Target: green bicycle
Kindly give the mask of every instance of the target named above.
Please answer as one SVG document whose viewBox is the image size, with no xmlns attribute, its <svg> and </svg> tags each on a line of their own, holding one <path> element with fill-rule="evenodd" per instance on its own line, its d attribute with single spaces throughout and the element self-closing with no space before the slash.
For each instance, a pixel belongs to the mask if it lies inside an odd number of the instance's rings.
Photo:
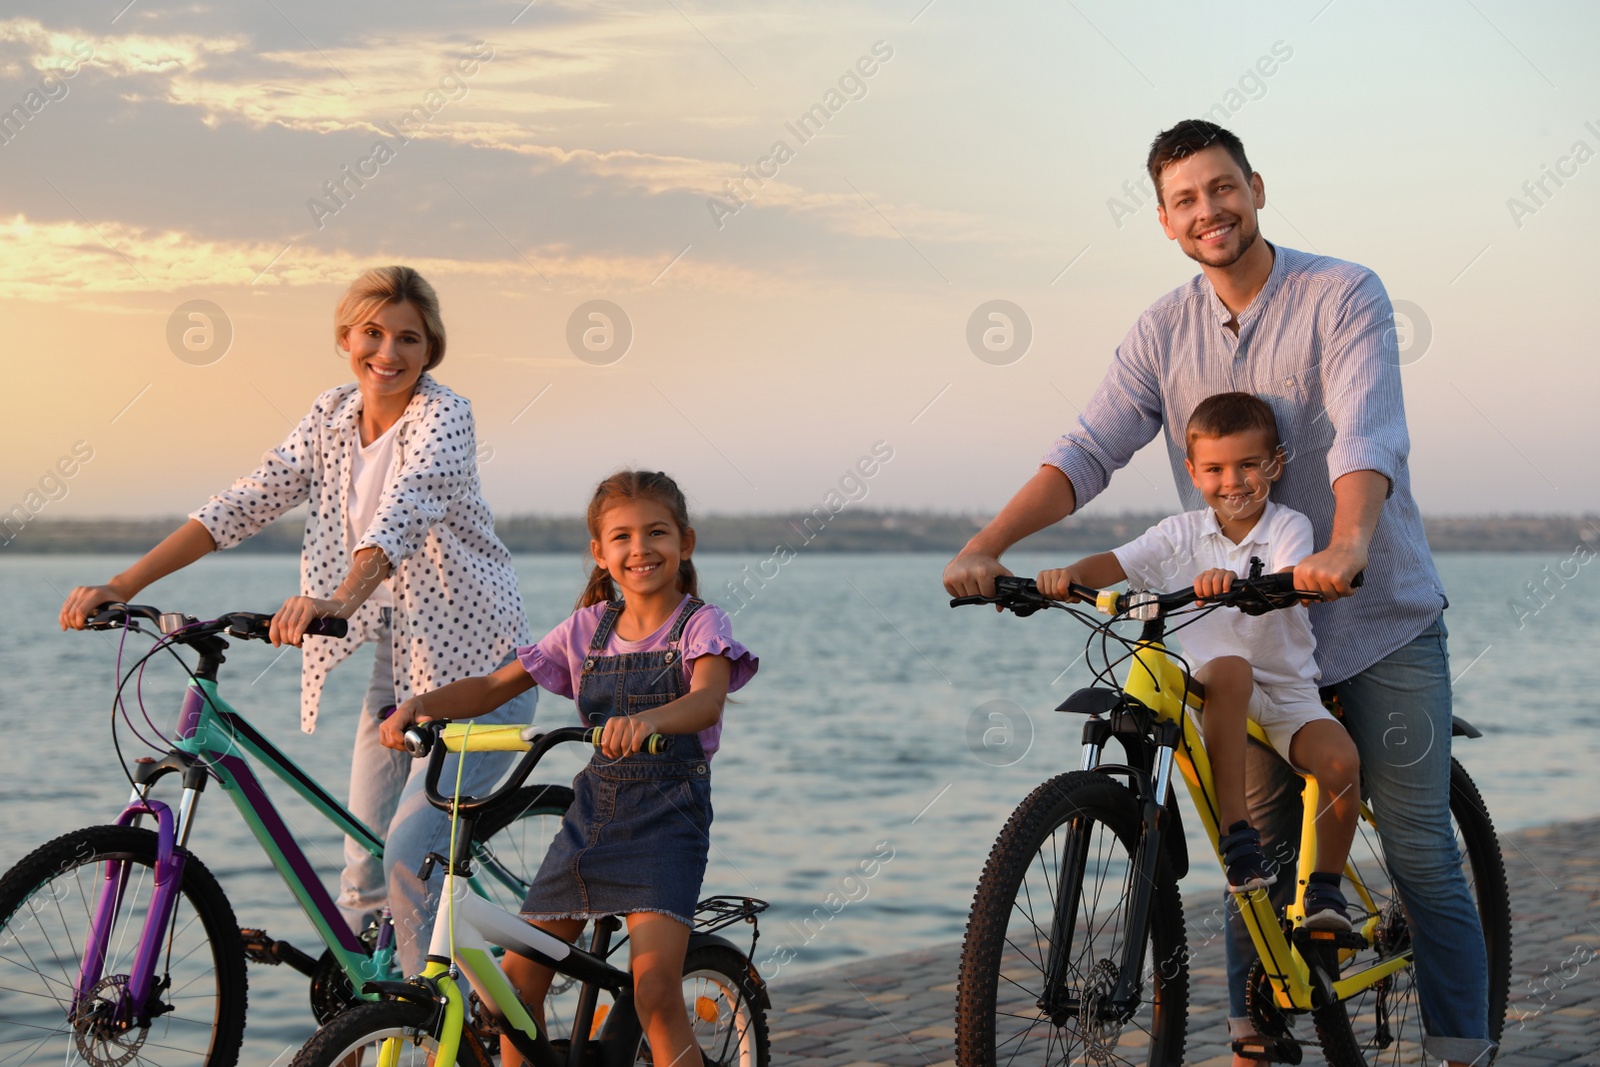
<svg viewBox="0 0 1600 1067">
<path fill-rule="evenodd" d="M 378 994 L 361 991 L 369 981 L 395 979 L 391 923 L 378 924 L 361 936 L 353 934 L 245 757 L 266 767 L 327 820 L 381 858 L 384 842 L 298 767 L 219 694 L 218 679 L 229 639 L 265 640 L 270 616 L 237 611 L 208 622 L 134 605 L 110 605 L 91 617 L 90 628 L 145 632 L 140 620 L 158 625 L 155 645 L 120 678 L 115 706 L 128 716 L 121 695 L 152 657 L 181 646 L 197 653 L 169 752 L 137 762 L 129 775 L 133 796 L 115 824 L 82 828 L 42 845 L 0 877 L 0 1064 L 88 1064 L 96 1067 L 172 1063 L 233 1067 L 241 1050 L 247 996 L 246 962 L 288 965 L 309 977 L 311 1008 L 318 1024 Z M 258 929 L 239 929 L 232 906 L 214 876 L 186 847 L 200 796 L 213 781 L 229 796 L 324 944 L 318 957 Z M 476 821 L 468 846 L 477 868 L 470 889 L 484 898 L 519 901 L 573 796 L 566 786 L 529 785 L 507 793 Z M 176 809 L 151 794 L 169 774 L 182 779 Z M 341 637 L 344 620 L 323 619 L 310 633 Z"/>
</svg>

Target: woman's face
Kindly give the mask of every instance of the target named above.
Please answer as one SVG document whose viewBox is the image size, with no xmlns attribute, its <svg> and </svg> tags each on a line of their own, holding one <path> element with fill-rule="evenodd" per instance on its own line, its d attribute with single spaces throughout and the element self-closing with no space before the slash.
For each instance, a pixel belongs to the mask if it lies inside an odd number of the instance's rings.
<svg viewBox="0 0 1600 1067">
<path fill-rule="evenodd" d="M 350 325 L 339 345 L 349 355 L 352 369 L 364 397 L 411 396 L 428 358 L 428 343 L 421 315 L 409 301 L 382 305 L 373 311 L 365 321 Z"/>
</svg>

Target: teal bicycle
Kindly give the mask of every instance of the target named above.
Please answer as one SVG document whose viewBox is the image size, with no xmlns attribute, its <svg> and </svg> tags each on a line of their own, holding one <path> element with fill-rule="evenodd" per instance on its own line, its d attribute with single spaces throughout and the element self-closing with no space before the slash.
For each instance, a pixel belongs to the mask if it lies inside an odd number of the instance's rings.
<svg viewBox="0 0 1600 1067">
<path fill-rule="evenodd" d="M 401 979 L 393 962 L 393 922 L 377 922 L 362 935 L 353 934 L 245 757 L 250 757 L 281 779 L 315 811 L 380 858 L 384 842 L 277 748 L 219 693 L 218 680 L 229 640 L 266 640 L 271 616 L 237 611 L 207 622 L 141 605 L 106 605 L 89 619 L 91 628 L 150 633 L 140 621 L 156 624 L 155 646 L 121 672 L 114 707 L 132 727 L 122 695 L 132 684 L 135 695 L 149 659 L 182 646 L 200 657 L 188 681 L 170 751 L 126 766 L 133 796 L 114 824 L 76 830 L 39 847 L 0 877 L 0 1063 L 8 1067 L 39 1063 L 124 1067 L 129 1064 L 176 1064 L 233 1067 L 243 1039 L 247 995 L 246 962 L 288 965 L 309 977 L 312 1012 L 320 1025 L 357 1003 L 379 999 L 367 984 Z M 200 797 L 212 782 L 230 797 L 323 943 L 318 957 L 258 929 L 240 929 L 228 898 L 208 868 L 186 848 Z M 504 904 L 520 900 L 573 795 L 565 786 L 527 785 L 506 793 L 476 820 L 469 846 L 474 865 L 471 891 Z M 182 780 L 176 808 L 151 794 L 168 775 Z M 343 636 L 345 621 L 325 618 L 312 627 L 311 636 Z"/>
</svg>

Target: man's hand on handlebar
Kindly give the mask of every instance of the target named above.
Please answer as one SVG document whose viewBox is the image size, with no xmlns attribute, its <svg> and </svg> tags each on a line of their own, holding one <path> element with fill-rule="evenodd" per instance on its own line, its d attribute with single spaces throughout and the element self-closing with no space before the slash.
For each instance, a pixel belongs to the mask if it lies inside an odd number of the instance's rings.
<svg viewBox="0 0 1600 1067">
<path fill-rule="evenodd" d="M 943 573 L 944 586 L 951 597 L 974 596 L 991 597 L 995 595 L 994 578 L 1001 575 L 1009 576 L 1013 573 L 1001 563 L 998 557 L 980 552 L 963 552 L 948 563 Z"/>
<path fill-rule="evenodd" d="M 1296 588 L 1321 594 L 1323 600 L 1330 601 L 1354 595 L 1356 587 L 1352 581 L 1367 566 L 1366 553 L 1331 545 L 1329 547 L 1304 558 L 1294 569 Z"/>
</svg>

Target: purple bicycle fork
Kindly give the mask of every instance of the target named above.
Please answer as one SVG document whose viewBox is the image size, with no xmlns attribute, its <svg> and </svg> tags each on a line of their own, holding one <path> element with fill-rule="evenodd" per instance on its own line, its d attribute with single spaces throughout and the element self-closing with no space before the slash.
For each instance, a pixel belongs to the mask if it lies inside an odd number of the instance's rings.
<svg viewBox="0 0 1600 1067">
<path fill-rule="evenodd" d="M 154 973 L 181 889 L 185 858 L 176 848 L 176 828 L 172 810 L 163 802 L 145 799 L 131 803 L 118 817 L 117 826 L 130 826 L 142 815 L 154 816 L 158 823 L 158 846 L 150 904 L 124 990 L 117 995 L 114 1021 L 123 1026 L 133 1026 L 146 1011 L 154 983 Z M 130 863 L 120 860 L 107 861 L 84 951 L 83 962 L 74 997 L 74 1014 L 86 1007 L 97 985 L 101 982 L 115 922 L 126 893 Z"/>
</svg>

